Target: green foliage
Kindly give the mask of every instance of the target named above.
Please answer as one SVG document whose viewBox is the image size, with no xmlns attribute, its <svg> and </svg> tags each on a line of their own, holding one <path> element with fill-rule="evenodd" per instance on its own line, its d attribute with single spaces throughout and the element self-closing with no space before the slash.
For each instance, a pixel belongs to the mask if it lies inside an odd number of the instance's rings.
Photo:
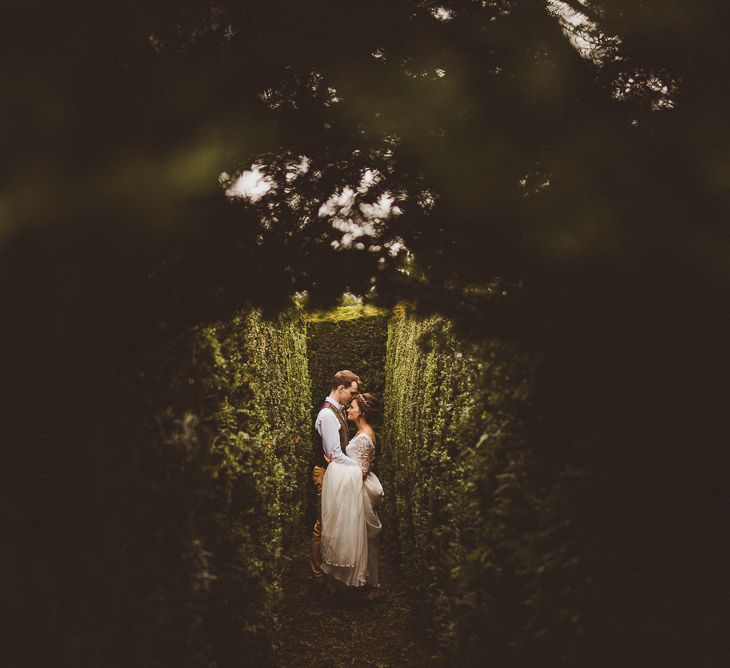
<svg viewBox="0 0 730 668">
<path fill-rule="evenodd" d="M 383 471 L 387 498 L 385 527 L 396 534 L 405 573 L 420 588 L 444 655 L 457 663 L 471 665 L 552 665 L 587 657 L 586 620 L 593 603 L 591 587 L 585 572 L 586 551 L 578 546 L 583 535 L 580 522 L 586 509 L 575 500 L 589 501 L 584 472 L 543 461 L 530 445 L 525 426 L 535 365 L 515 348 L 494 340 L 480 344 L 467 344 L 456 339 L 449 321 L 435 317 L 419 321 L 399 307 L 390 322 L 387 350 Z"/>
<path fill-rule="evenodd" d="M 192 340 L 191 368 L 182 369 L 175 388 L 189 401 L 191 391 L 188 376 L 194 379 L 200 403 L 195 415 L 205 485 L 197 489 L 199 501 L 187 519 L 191 523 L 190 544 L 206 555 L 206 573 L 194 573 L 193 582 L 208 578 L 210 582 L 201 602 L 199 589 L 192 591 L 192 602 L 201 606 L 200 646 L 207 648 L 207 661 L 215 665 L 235 665 L 243 655 L 258 662 L 269 662 L 274 609 L 281 599 L 281 574 L 294 531 L 301 526 L 309 449 L 309 413 L 299 399 L 310 391 L 306 362 L 306 345 L 300 316 L 281 316 L 274 322 L 265 322 L 257 311 L 248 311 L 225 323 L 201 329 Z M 179 418 L 174 409 L 167 413 L 175 420 Z M 164 441 L 176 434 L 174 427 Z"/>
<path fill-rule="evenodd" d="M 313 312 L 307 316 L 307 348 L 312 389 L 311 404 L 313 409 L 320 405 L 329 392 L 332 377 L 337 370 L 350 369 L 361 377 L 363 390 L 373 393 L 382 399 L 384 388 L 384 368 L 388 318 L 387 313 L 371 306 L 350 305 L 323 312 Z"/>
<path fill-rule="evenodd" d="M 82 433 L 73 464 L 73 488 L 69 487 L 60 512 L 49 506 L 35 530 L 63 537 L 63 548 L 50 542 L 40 571 L 45 605 L 35 607 L 38 632 L 48 637 L 48 646 L 20 647 L 30 665 L 187 666 L 225 667 L 242 664 L 271 665 L 274 610 L 281 600 L 281 575 L 291 547 L 293 532 L 301 527 L 309 450 L 309 415 L 300 398 L 310 393 L 303 322 L 300 313 L 289 313 L 267 322 L 257 310 L 249 310 L 217 324 L 198 327 L 152 350 L 116 381 L 123 389 L 112 415 L 89 414 L 95 433 L 91 448 L 82 448 Z M 59 570 L 65 571 L 70 593 L 53 585 Z M 126 393 L 140 398 L 128 405 L 120 401 Z M 58 611 L 53 626 L 48 620 L 49 609 Z M 25 535 L 16 550 L 28 544 Z M 56 478 L 53 489 L 64 489 Z"/>
<path fill-rule="evenodd" d="M 285 555 L 295 531 L 301 526 L 309 449 L 309 415 L 299 398 L 309 392 L 305 344 L 300 317 L 281 317 L 274 323 L 266 323 L 257 312 L 251 311 L 223 325 L 206 329 L 203 333 L 203 344 L 214 365 L 202 384 L 216 399 L 216 412 L 210 416 L 216 429 L 210 445 L 215 483 L 200 510 L 205 544 L 212 554 L 211 568 L 216 578 L 212 587 L 209 607 L 204 623 L 212 642 L 213 656 L 224 665 L 235 665 L 241 657 L 269 659 L 273 612 L 281 597 L 281 578 Z"/>
</svg>

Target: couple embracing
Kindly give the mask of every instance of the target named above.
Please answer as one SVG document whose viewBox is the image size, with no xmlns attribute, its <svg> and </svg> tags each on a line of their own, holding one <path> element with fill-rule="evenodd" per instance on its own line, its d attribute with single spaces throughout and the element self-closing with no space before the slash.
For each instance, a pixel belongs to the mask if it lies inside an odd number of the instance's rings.
<svg viewBox="0 0 730 668">
<path fill-rule="evenodd" d="M 314 433 L 315 464 L 313 470 L 313 478 L 317 503 L 317 519 L 313 529 L 311 563 L 315 591 L 323 597 L 330 596 L 333 588 L 342 587 L 361 592 L 368 598 L 374 598 L 380 593 L 378 575 L 378 541 L 381 525 L 376 509 L 383 495 L 383 489 L 378 479 L 371 470 L 374 459 L 376 436 L 371 424 L 379 411 L 379 401 L 370 393 L 360 393 L 358 375 L 344 369 L 333 376 L 330 393 L 317 414 Z M 348 420 L 356 426 L 357 432 L 353 438 L 349 439 Z"/>
</svg>

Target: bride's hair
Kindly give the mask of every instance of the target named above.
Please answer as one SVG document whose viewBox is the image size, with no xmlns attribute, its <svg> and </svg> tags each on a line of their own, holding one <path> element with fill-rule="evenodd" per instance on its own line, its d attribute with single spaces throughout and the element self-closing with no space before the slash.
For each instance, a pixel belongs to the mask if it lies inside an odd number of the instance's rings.
<svg viewBox="0 0 730 668">
<path fill-rule="evenodd" d="M 377 419 L 380 413 L 380 402 L 372 393 L 359 393 L 352 399 L 357 401 L 359 407 L 365 418 L 368 423 L 372 423 L 372 421 Z"/>
</svg>

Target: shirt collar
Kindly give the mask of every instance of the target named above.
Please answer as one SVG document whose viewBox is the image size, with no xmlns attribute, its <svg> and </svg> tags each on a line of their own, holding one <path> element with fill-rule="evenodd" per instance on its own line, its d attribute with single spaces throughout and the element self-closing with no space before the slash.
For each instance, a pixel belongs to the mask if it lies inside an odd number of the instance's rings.
<svg viewBox="0 0 730 668">
<path fill-rule="evenodd" d="M 333 405 L 336 409 L 340 410 L 342 409 L 342 405 L 331 396 L 333 395 L 329 395 L 326 399 L 326 401 Z"/>
</svg>

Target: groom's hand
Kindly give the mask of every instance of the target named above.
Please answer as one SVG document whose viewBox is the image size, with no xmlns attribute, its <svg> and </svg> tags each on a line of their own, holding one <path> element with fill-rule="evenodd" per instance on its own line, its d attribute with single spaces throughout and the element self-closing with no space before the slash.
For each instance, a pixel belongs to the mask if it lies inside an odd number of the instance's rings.
<svg viewBox="0 0 730 668">
<path fill-rule="evenodd" d="M 326 455 L 324 455 L 324 459 L 327 464 L 331 463 L 331 458 Z"/>
</svg>

